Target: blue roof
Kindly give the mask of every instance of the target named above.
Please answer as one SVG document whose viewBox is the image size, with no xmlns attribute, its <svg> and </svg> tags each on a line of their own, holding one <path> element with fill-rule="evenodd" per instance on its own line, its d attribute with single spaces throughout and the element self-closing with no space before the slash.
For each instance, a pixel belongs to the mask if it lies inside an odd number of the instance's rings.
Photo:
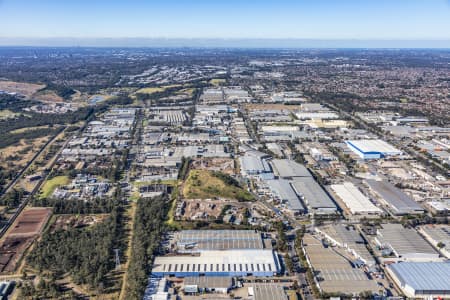
<svg viewBox="0 0 450 300">
<path fill-rule="evenodd" d="M 390 265 L 389 267 L 398 278 L 402 285 L 409 285 L 415 290 L 450 291 L 450 263 L 446 262 L 404 262 Z"/>
</svg>

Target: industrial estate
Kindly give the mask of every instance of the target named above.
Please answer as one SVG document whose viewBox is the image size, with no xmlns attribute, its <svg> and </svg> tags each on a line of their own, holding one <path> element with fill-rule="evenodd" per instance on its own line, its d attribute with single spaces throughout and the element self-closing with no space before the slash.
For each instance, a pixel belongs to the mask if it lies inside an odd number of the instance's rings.
<svg viewBox="0 0 450 300">
<path fill-rule="evenodd" d="M 450 299 L 450 179 L 450 55 L 449 51 L 407 50 L 260 50 L 182 49 L 0 48 L 0 175 L 1 183 L 0 299 L 150 299 L 154 300 L 199 299 L 284 300 L 305 299 Z"/>
</svg>

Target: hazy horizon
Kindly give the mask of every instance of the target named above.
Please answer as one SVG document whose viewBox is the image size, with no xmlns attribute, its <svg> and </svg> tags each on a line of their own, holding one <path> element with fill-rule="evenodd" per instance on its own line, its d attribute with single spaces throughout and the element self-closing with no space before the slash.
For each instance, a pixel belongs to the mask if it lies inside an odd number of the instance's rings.
<svg viewBox="0 0 450 300">
<path fill-rule="evenodd" d="M 189 1 L 175 0 L 131 0 L 127 1 L 115 0 L 39 0 L 0 0 L 0 45 L 59 46 L 110 46 L 146 46 L 153 47 L 157 44 L 183 46 L 195 46 L 193 42 L 203 42 L 208 46 L 233 45 L 234 41 L 242 41 L 252 47 L 274 47 L 277 41 L 283 43 L 278 47 L 394 47 L 445 48 L 450 47 L 450 0 L 369 0 L 365 1 L 351 0 L 334 1 L 330 0 L 263 0 L 259 1 L 241 0 L 216 1 L 196 0 Z M 331 45 L 322 45 L 328 41 Z"/>
<path fill-rule="evenodd" d="M 286 38 L 282 39 L 270 38 L 263 39 L 253 38 L 104 38 L 102 37 L 96 38 L 4 38 L 0 37 L 0 47 L 109 47 L 137 48 L 141 47 L 156 48 L 257 48 L 285 48 L 289 49 L 316 48 L 390 48 L 395 49 L 399 48 L 411 49 L 415 48 L 420 49 L 450 49 L 450 39 L 446 40 L 391 40 L 347 39 L 308 39 Z"/>
</svg>

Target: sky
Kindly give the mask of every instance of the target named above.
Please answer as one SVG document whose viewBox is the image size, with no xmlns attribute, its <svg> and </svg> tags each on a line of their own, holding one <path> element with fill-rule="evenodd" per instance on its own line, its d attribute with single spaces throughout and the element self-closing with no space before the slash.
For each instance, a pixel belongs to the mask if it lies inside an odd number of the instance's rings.
<svg viewBox="0 0 450 300">
<path fill-rule="evenodd" d="M 202 38 L 243 39 L 247 38 L 262 39 L 353 39 L 376 40 L 450 40 L 450 0 L 13 0 L 0 0 L 0 38 L 170 38 Z"/>
</svg>

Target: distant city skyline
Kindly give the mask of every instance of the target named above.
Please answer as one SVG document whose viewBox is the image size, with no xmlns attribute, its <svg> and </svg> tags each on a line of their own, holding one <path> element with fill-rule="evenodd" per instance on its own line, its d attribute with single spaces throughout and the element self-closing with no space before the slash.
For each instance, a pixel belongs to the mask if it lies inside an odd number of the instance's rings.
<svg viewBox="0 0 450 300">
<path fill-rule="evenodd" d="M 412 41 L 433 41 L 430 47 L 450 47 L 450 0 L 367 0 L 363 1 L 351 0 L 276 0 L 262 0 L 258 1 L 242 0 L 213 1 L 199 0 L 154 0 L 150 1 L 140 0 L 90 0 L 0 0 L 0 45 L 28 45 L 33 44 L 66 45 L 91 45 L 94 39 L 115 40 L 119 47 L 119 40 L 127 39 L 137 41 L 147 40 L 182 39 L 278 40 L 306 40 L 325 41 L 329 40 L 364 41 L 380 41 L 380 46 L 384 47 L 382 41 L 406 41 L 405 48 Z"/>
</svg>

